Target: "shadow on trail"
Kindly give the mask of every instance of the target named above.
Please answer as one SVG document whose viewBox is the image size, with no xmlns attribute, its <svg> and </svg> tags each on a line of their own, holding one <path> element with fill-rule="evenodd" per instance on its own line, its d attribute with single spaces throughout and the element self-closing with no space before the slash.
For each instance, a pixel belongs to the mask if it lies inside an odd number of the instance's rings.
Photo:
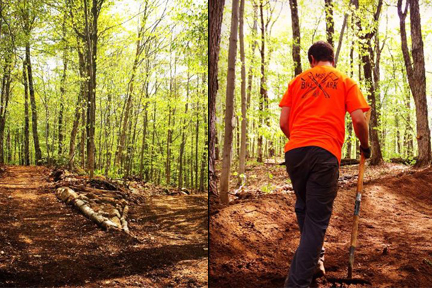
<svg viewBox="0 0 432 288">
<path fill-rule="evenodd" d="M 0 284 L 8 286 L 18 286 L 22 287 L 35 286 L 83 285 L 91 281 L 91 282 L 133 275 L 144 275 L 151 276 L 151 272 L 168 266 L 175 265 L 178 261 L 187 260 L 199 259 L 207 256 L 207 252 L 202 249 L 202 245 L 196 244 L 190 244 L 188 245 L 170 245 L 157 248 L 139 249 L 140 250 L 129 249 L 118 254 L 111 256 L 104 255 L 95 251 L 96 253 L 80 255 L 81 254 L 69 255 L 68 259 L 61 260 L 47 259 L 47 263 L 40 265 L 30 265 L 25 263 L 20 263 L 21 269 L 16 273 L 11 273 L 0 269 Z M 162 271 L 153 276 L 165 276 Z"/>
</svg>

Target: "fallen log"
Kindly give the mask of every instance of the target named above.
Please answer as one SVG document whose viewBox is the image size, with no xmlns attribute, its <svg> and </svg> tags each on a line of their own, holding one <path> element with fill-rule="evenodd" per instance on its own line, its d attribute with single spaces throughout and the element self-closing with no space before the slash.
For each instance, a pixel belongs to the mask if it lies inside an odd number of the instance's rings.
<svg viewBox="0 0 432 288">
<path fill-rule="evenodd" d="M 110 191 L 121 190 L 117 186 L 105 180 L 99 179 L 93 179 L 89 181 L 89 183 L 92 187 L 103 190 L 112 190 Z"/>
<path fill-rule="evenodd" d="M 123 230 L 127 233 L 129 233 L 127 226 L 126 216 L 122 214 L 121 218 L 124 220 L 119 222 L 121 223 L 116 223 L 104 216 L 100 213 L 94 211 L 88 204 L 88 202 L 84 201 L 82 197 L 73 190 L 68 187 L 59 187 L 56 192 L 56 196 L 61 200 L 68 204 L 70 204 L 79 210 L 83 214 L 90 219 L 102 227 L 106 229 L 110 229 L 110 228 L 118 230 Z M 126 229 L 122 228 L 126 226 Z"/>
<path fill-rule="evenodd" d="M 343 158 L 345 159 L 341 159 L 341 161 L 340 166 L 344 166 L 351 165 L 359 164 L 359 160 L 355 159 Z"/>
<path fill-rule="evenodd" d="M 409 165 L 413 165 L 418 159 L 418 157 L 414 157 L 413 159 L 406 159 L 399 157 L 397 158 L 391 158 L 390 161 L 391 163 L 400 164 Z"/>
<path fill-rule="evenodd" d="M 122 217 L 120 219 L 122 227 L 123 230 L 127 233 L 129 233 L 129 230 L 127 222 L 125 218 L 126 218 L 129 210 L 129 207 L 126 205 L 123 210 Z"/>
</svg>

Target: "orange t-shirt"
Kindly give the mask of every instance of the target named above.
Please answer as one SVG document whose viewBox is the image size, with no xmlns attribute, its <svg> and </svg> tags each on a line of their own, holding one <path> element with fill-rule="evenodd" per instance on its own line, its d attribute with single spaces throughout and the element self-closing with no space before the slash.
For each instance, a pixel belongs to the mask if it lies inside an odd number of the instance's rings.
<svg viewBox="0 0 432 288">
<path fill-rule="evenodd" d="M 290 138 L 285 146 L 285 152 L 296 148 L 308 146 L 318 146 L 328 151 L 337 157 L 339 163 L 341 158 L 341 149 L 344 141 L 345 133 L 345 116 L 346 112 L 350 113 L 358 109 L 362 109 L 366 113 L 370 108 L 356 83 L 351 79 L 333 67 L 329 66 L 316 66 L 305 71 L 291 81 L 279 105 L 281 107 L 290 107 L 289 124 Z"/>
</svg>

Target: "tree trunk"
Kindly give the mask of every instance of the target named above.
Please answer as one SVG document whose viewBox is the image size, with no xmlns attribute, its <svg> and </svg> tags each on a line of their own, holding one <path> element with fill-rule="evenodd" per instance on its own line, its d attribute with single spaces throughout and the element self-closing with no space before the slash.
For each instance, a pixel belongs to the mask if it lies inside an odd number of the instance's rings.
<svg viewBox="0 0 432 288">
<path fill-rule="evenodd" d="M 153 182 L 154 180 L 154 167 L 153 162 L 154 164 L 153 158 L 153 154 L 155 143 L 156 122 L 156 102 L 154 102 L 153 115 L 152 139 L 152 143 L 150 151 L 150 178 Z"/>
<path fill-rule="evenodd" d="M 365 80 L 367 84 L 366 85 L 369 89 L 368 99 L 371 107 L 371 116 L 369 126 L 369 130 L 372 154 L 370 162 L 371 165 L 377 165 L 382 163 L 383 161 L 378 135 L 378 131 L 376 129 L 378 125 L 376 106 L 376 99 L 377 95 L 373 84 L 372 73 L 371 58 L 369 57 L 373 55 L 373 50 L 369 47 L 369 55 L 362 56 L 362 60 L 363 64 Z M 370 44 L 370 41 L 367 42 Z"/>
<path fill-rule="evenodd" d="M 347 143 L 347 152 L 348 158 L 351 158 L 352 150 L 352 138 L 351 140 L 353 128 L 352 123 L 351 117 L 347 117 L 347 122 L 346 120 L 347 125 L 347 129 L 348 133 L 347 133 L 349 137 Z M 350 74 L 350 78 L 353 78 L 354 70 L 353 72 L 354 52 L 354 41 L 351 42 L 350 53 L 350 70 L 349 68 Z"/>
<path fill-rule="evenodd" d="M 255 51 L 258 44 L 259 43 L 255 40 L 252 42 L 251 53 L 251 61 L 248 73 L 248 78 L 247 82 L 248 86 L 247 89 L 246 110 L 246 114 L 250 107 L 252 90 L 253 76 L 254 76 L 253 72 L 254 60 Z M 258 19 L 257 5 L 254 4 L 253 7 L 254 13 L 252 33 L 252 38 L 255 39 L 257 33 L 257 17 Z M 246 115 L 246 134 L 245 132 L 246 143 L 246 153 L 245 158 L 251 157 L 250 156 L 248 152 L 248 147 L 250 146 L 248 134 L 248 133 L 249 120 Z"/>
<path fill-rule="evenodd" d="M 360 37 L 365 46 L 362 45 L 360 49 L 362 57 L 363 70 L 365 79 L 366 87 L 368 87 L 368 98 L 371 108 L 371 116 L 369 126 L 369 130 L 372 154 L 370 162 L 371 165 L 380 165 L 383 161 L 379 140 L 377 128 L 378 124 L 376 106 L 376 98 L 377 98 L 373 76 L 372 60 L 374 57 L 374 52 L 372 48 L 371 41 L 372 37 L 374 37 L 376 33 L 376 27 L 374 27 L 371 32 L 361 34 Z M 374 15 L 374 23 L 378 23 L 380 12 L 381 12 L 382 0 L 379 0 L 378 6 L 376 11 Z M 362 31 L 361 22 L 359 18 L 357 18 L 356 21 L 359 31 Z M 355 3 L 356 8 L 359 9 L 359 5 L 358 0 L 356 0 Z"/>
<path fill-rule="evenodd" d="M 86 127 L 87 133 L 87 169 L 91 180 L 93 177 L 95 165 L 95 124 L 96 102 L 96 74 L 97 64 L 96 66 L 97 54 L 98 28 L 98 20 L 99 12 L 98 7 L 102 6 L 103 1 L 92 0 L 91 13 L 90 18 L 88 11 L 88 0 L 84 0 L 85 24 L 86 48 L 86 59 L 88 79 L 87 100 L 87 123 Z"/>
<path fill-rule="evenodd" d="M 261 57 L 261 70 L 260 89 L 260 93 L 259 106 L 260 112 L 258 122 L 258 130 L 260 130 L 263 124 L 263 117 L 267 96 L 266 82 L 265 71 L 265 31 L 263 9 L 263 1 L 260 1 L 260 5 L 259 7 L 260 11 L 261 29 L 261 47 L 260 51 Z M 263 163 L 263 135 L 259 132 L 258 139 L 258 153 L 257 162 Z"/>
<path fill-rule="evenodd" d="M 198 154 L 199 148 L 199 123 L 200 125 L 199 116 L 199 103 L 197 103 L 196 127 L 195 132 L 196 130 L 195 137 L 195 144 L 196 142 L 195 149 L 195 189 L 198 190 L 199 170 Z"/>
<path fill-rule="evenodd" d="M 337 65 L 339 54 L 342 46 L 342 42 L 345 28 L 347 23 L 348 13 L 347 11 L 344 15 L 344 18 L 340 34 L 339 35 L 339 40 L 337 49 L 335 55 L 334 67 L 338 66 Z M 355 0 L 350 0 L 349 5 L 350 8 L 351 6 Z"/>
<path fill-rule="evenodd" d="M 298 13 L 298 9 L 297 0 L 289 0 L 290 6 L 292 23 L 293 41 L 292 55 L 295 69 L 294 71 L 296 76 L 302 73 L 301 57 L 300 52 L 301 42 L 300 31 L 300 27 Z"/>
<path fill-rule="evenodd" d="M 68 48 L 66 45 L 66 39 L 65 41 L 66 33 L 66 16 L 64 17 L 63 26 L 63 43 L 65 46 L 63 49 L 63 74 L 61 79 L 60 90 L 60 108 L 58 122 L 58 156 L 61 156 L 63 152 L 63 137 L 64 139 L 63 130 L 63 124 L 64 102 L 66 81 L 67 65 L 67 52 Z"/>
<path fill-rule="evenodd" d="M 233 126 L 234 102 L 235 78 L 235 66 L 237 50 L 237 45 L 239 4 L 239 0 L 233 0 L 232 5 L 232 12 L 230 36 L 228 58 L 227 84 L 226 93 L 225 127 L 225 131 L 222 166 L 222 172 L 220 182 L 220 199 L 222 204 L 228 204 L 229 200 L 228 195 L 231 162 L 232 150 Z"/>
<path fill-rule="evenodd" d="M 11 133 L 9 128 L 8 130 L 6 142 L 7 152 L 8 152 L 7 155 L 7 162 L 10 163 L 11 163 L 12 159 L 12 155 L 13 151 L 12 153 L 11 140 Z"/>
<path fill-rule="evenodd" d="M 246 143 L 247 115 L 246 82 L 245 54 L 244 43 L 244 12 L 245 0 L 240 0 L 239 30 L 240 46 L 241 68 L 241 111 L 242 115 L 241 124 L 241 135 L 239 159 L 239 169 L 238 173 L 239 177 L 239 182 L 240 184 L 245 173 L 246 151 Z"/>
<path fill-rule="evenodd" d="M 84 109 L 84 105 L 83 100 L 85 96 L 85 82 L 82 80 L 80 82 L 80 89 L 75 108 L 74 119 L 71 133 L 69 149 L 69 169 L 74 169 L 75 147 L 76 137 L 78 133 L 79 127 L 80 118 L 81 114 Z M 85 69 L 84 56 L 81 50 L 78 49 L 79 68 L 79 72 L 81 79 L 85 78 Z M 81 164 L 84 162 L 82 160 Z"/>
<path fill-rule="evenodd" d="M 412 130 L 410 125 L 411 121 L 411 99 L 409 91 L 406 91 L 405 106 L 406 104 L 407 110 L 407 116 L 405 129 L 404 142 L 404 147 L 406 147 L 406 158 L 412 158 L 413 156 L 413 148 L 414 146 L 412 134 Z"/>
<path fill-rule="evenodd" d="M 324 0 L 325 2 L 325 7 L 326 27 L 326 35 L 327 41 L 332 47 L 334 46 L 333 42 L 334 30 L 334 26 L 333 9 L 333 5 L 332 0 Z"/>
<path fill-rule="evenodd" d="M 26 60 L 23 60 L 23 76 L 24 94 L 25 98 L 24 99 L 25 116 L 24 131 L 24 165 L 30 165 L 30 161 L 29 142 L 29 117 L 28 96 L 28 90 L 27 69 Z"/>
<path fill-rule="evenodd" d="M 32 115 L 32 128 L 33 136 L 35 151 L 35 159 L 36 165 L 41 165 L 42 155 L 41 150 L 39 142 L 37 122 L 37 112 L 33 80 L 31 61 L 30 50 L 30 45 L 27 41 L 25 49 L 25 53 L 28 77 L 29 92 L 30 96 L 30 100 Z"/>
<path fill-rule="evenodd" d="M 417 133 L 417 140 L 419 153 L 418 160 L 415 165 L 417 167 L 423 167 L 429 165 L 431 161 L 431 148 L 430 131 L 428 121 L 428 116 L 426 94 L 426 84 L 425 69 L 424 50 L 421 29 L 420 13 L 418 0 L 407 0 L 405 8 L 402 12 L 402 0 L 398 0 L 398 14 L 400 19 L 401 43 L 403 55 L 409 83 L 413 96 L 416 107 Z M 407 14 L 408 6 L 410 7 L 410 13 L 412 48 L 412 62 L 409 54 L 405 24 L 405 19 Z"/>
<path fill-rule="evenodd" d="M 11 64 L 9 59 L 7 59 L 4 69 L 3 81 L 2 82 L 1 96 L 0 119 L 0 164 L 4 164 L 5 157 L 4 140 L 4 133 L 6 121 L 6 117 L 10 94 L 10 85 L 12 80 L 10 75 L 11 69 Z M 9 154 L 11 153 L 10 148 L 8 150 Z M 10 144 L 10 137 L 9 142 Z"/>
<path fill-rule="evenodd" d="M 140 178 L 143 179 L 144 173 L 144 154 L 147 149 L 147 139 L 146 141 L 147 136 L 148 116 L 148 107 L 149 89 L 148 76 L 145 85 L 145 97 L 143 123 L 143 131 L 141 147 L 140 160 Z"/>
<path fill-rule="evenodd" d="M 209 67 L 208 71 L 209 75 L 209 120 L 210 122 L 209 129 L 210 134 L 209 139 L 209 190 L 210 194 L 214 195 L 218 195 L 217 186 L 217 178 L 215 170 L 216 149 L 215 151 L 217 133 L 216 132 L 216 99 L 218 87 L 218 62 L 219 56 L 221 27 L 222 23 L 225 0 L 210 0 L 209 5 Z"/>
<path fill-rule="evenodd" d="M 125 108 L 124 116 L 119 138 L 119 142 L 116 155 L 116 165 L 122 165 L 124 158 L 124 148 L 126 140 L 127 128 L 131 111 L 133 95 L 135 78 L 139 60 L 142 51 L 141 47 L 141 43 L 142 33 L 143 29 L 139 29 L 136 44 L 136 48 L 135 57 L 132 69 L 132 72 L 130 80 L 128 84 L 127 97 Z"/>
<path fill-rule="evenodd" d="M 179 165 L 179 170 L 178 187 L 180 190 L 183 186 L 183 172 L 184 166 L 183 168 L 184 156 L 184 151 L 186 140 L 185 134 L 186 134 L 185 130 L 186 126 L 186 119 L 182 119 L 182 138 L 180 146 Z M 186 90 L 186 94 L 185 113 L 183 114 L 187 115 L 188 113 L 188 106 L 190 90 L 190 83 L 189 66 L 188 66 Z"/>
</svg>

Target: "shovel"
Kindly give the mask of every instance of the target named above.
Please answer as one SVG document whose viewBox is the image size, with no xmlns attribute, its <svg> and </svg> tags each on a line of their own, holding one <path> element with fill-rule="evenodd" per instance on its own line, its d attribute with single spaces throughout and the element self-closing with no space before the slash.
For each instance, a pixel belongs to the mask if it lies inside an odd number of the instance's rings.
<svg viewBox="0 0 432 288">
<path fill-rule="evenodd" d="M 350 247 L 349 252 L 348 275 L 348 279 L 338 278 L 332 278 L 326 279 L 330 282 L 335 283 L 358 284 L 367 284 L 372 285 L 369 281 L 361 279 L 353 279 L 352 276 L 354 261 L 354 254 L 357 243 L 358 229 L 359 217 L 361 198 L 361 194 L 363 190 L 363 179 L 365 167 L 365 158 L 362 152 L 361 154 L 359 168 L 358 180 L 356 194 L 352 229 Z M 370 113 L 370 109 L 366 114 L 366 122 L 369 123 L 371 111 Z"/>
</svg>

